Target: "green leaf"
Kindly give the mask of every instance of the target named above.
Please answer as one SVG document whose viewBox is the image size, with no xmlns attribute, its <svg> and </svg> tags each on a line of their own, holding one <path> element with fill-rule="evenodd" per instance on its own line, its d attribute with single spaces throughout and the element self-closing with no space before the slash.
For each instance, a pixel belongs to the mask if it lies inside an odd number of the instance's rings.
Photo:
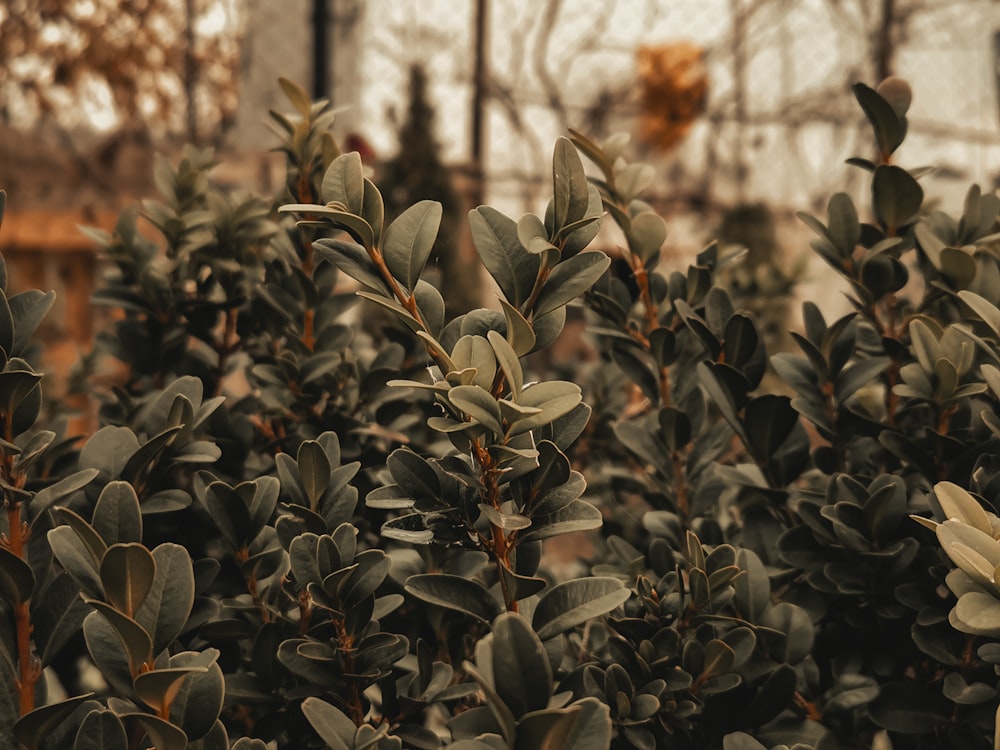
<svg viewBox="0 0 1000 750">
<path fill-rule="evenodd" d="M 186 750 L 188 743 L 188 738 L 182 730 L 167 721 L 153 715 L 141 713 L 127 713 L 120 716 L 124 719 L 134 719 L 140 724 L 154 744 L 156 750 Z"/>
<path fill-rule="evenodd" d="M 566 708 L 541 710 L 523 716 L 517 728 L 517 740 L 516 747 L 528 750 L 543 750 L 547 748 L 564 748 L 573 747 L 569 742 L 578 717 L 578 709 L 572 706 Z"/>
<path fill-rule="evenodd" d="M 912 101 L 912 91 L 907 81 L 896 76 L 890 76 L 878 84 L 876 91 L 883 99 L 889 103 L 898 118 L 904 118 Z"/>
<path fill-rule="evenodd" d="M 726 643 L 718 639 L 714 639 L 705 644 L 704 661 L 702 676 L 709 677 L 726 673 L 731 670 L 735 662 L 735 651 Z"/>
<path fill-rule="evenodd" d="M 395 481 L 409 493 L 415 499 L 435 502 L 439 499 L 440 489 L 440 482 L 433 468 L 427 461 L 408 448 L 399 448 L 391 453 L 387 460 L 388 467 Z"/>
<path fill-rule="evenodd" d="M 426 264 L 437 237 L 442 215 L 442 205 L 436 201 L 424 200 L 410 207 L 386 228 L 382 249 L 385 261 L 390 271 L 405 287 L 408 291 L 412 292 Z"/>
<path fill-rule="evenodd" d="M 583 218 L 586 214 L 589 200 L 588 183 L 579 155 L 570 140 L 564 137 L 559 137 L 555 144 L 552 167 L 554 196 L 553 200 L 554 210 L 554 226 L 556 231 Z"/>
<path fill-rule="evenodd" d="M 505 300 L 501 299 L 500 303 L 503 310 L 507 325 L 507 335 L 506 340 L 517 357 L 524 356 L 533 351 L 536 345 L 536 338 L 534 330 L 518 309 L 513 306 Z"/>
<path fill-rule="evenodd" d="M 744 443 L 749 445 L 749 440 L 744 431 L 743 424 L 737 415 L 734 400 L 728 388 L 716 374 L 724 366 L 701 363 L 698 366 L 699 381 L 722 415 Z"/>
<path fill-rule="evenodd" d="M 207 667 L 194 667 L 172 668 L 155 669 L 138 675 L 135 679 L 134 684 L 136 695 L 148 706 L 159 714 L 171 705 L 180 691 L 182 684 L 190 675 L 200 672 L 207 672 Z"/>
<path fill-rule="evenodd" d="M 842 257 L 846 259 L 851 257 L 861 238 L 861 228 L 856 209 L 850 197 L 844 193 L 836 193 L 830 200 L 828 205 L 829 237 L 832 243 Z"/>
<path fill-rule="evenodd" d="M 885 159 L 892 154 L 902 142 L 906 132 L 906 120 L 895 112 L 891 104 L 875 90 L 868 86 L 859 82 L 852 87 L 856 98 L 872 126 L 879 149 Z"/>
<path fill-rule="evenodd" d="M 319 443 L 313 440 L 302 441 L 298 451 L 296 461 L 301 481 L 303 487 L 311 509 L 316 510 L 320 499 L 326 490 L 330 480 L 331 469 L 330 462 Z"/>
<path fill-rule="evenodd" d="M 353 750 L 355 736 L 357 728 L 353 722 L 337 708 L 326 702 L 315 697 L 308 697 L 301 703 L 301 709 L 303 714 L 329 749 L 334 750 Z"/>
<path fill-rule="evenodd" d="M 969 286 L 975 278 L 977 273 L 977 264 L 974 256 L 965 250 L 958 248 L 944 247 L 940 255 L 940 271 L 945 280 L 954 288 L 959 289 Z"/>
<path fill-rule="evenodd" d="M 84 618 L 91 610 L 80 597 L 80 588 L 68 573 L 62 572 L 53 577 L 32 601 L 31 618 L 33 629 L 33 639 L 43 666 L 49 666 L 66 643 L 75 635 L 79 633 Z"/>
<path fill-rule="evenodd" d="M 364 550 L 354 558 L 355 566 L 350 575 L 341 587 L 340 592 L 341 599 L 346 607 L 350 608 L 359 604 L 368 597 L 374 594 L 376 590 L 382 583 L 388 574 L 391 564 L 390 558 L 379 549 Z"/>
<path fill-rule="evenodd" d="M 838 373 L 835 379 L 835 391 L 838 402 L 844 403 L 861 388 L 873 382 L 888 366 L 891 360 L 887 357 L 875 356 L 857 360 L 849 367 Z"/>
<path fill-rule="evenodd" d="M 375 184 L 366 177 L 364 183 L 362 216 L 372 229 L 376 246 L 380 244 L 383 232 L 384 216 L 384 202 L 381 194 Z"/>
<path fill-rule="evenodd" d="M 495 735 L 497 730 L 502 733 L 507 742 L 497 744 L 498 750 L 513 747 L 514 738 L 516 733 L 516 720 L 510 710 L 495 691 L 491 680 L 475 665 L 467 661 L 463 663 L 463 670 L 478 683 L 485 696 L 487 705 L 476 709 L 479 715 L 466 712 L 467 716 L 457 717 L 451 721 L 454 734 L 459 737 L 463 732 L 460 727 L 467 727 L 463 733 L 469 733 L 469 719 L 475 719 L 476 733 L 480 738 Z M 482 662 L 485 655 L 482 647 L 476 650 Z"/>
<path fill-rule="evenodd" d="M 879 696 L 868 706 L 870 717 L 877 725 L 885 729 L 903 734 L 928 734 L 947 723 L 949 711 L 940 695 L 931 694 L 923 685 L 916 682 L 889 682 L 880 686 Z"/>
<path fill-rule="evenodd" d="M 5 293 L 0 293 L 0 350 L 6 353 L 10 352 L 13 346 L 15 333 L 12 312 Z M 3 391 L 0 391 L 0 399 L 5 400 L 2 395 Z"/>
<path fill-rule="evenodd" d="M 546 709 L 551 697 L 553 679 L 548 657 L 543 645 L 526 620 L 516 613 L 503 613 L 493 622 L 493 678 L 497 693 L 517 719 L 527 713 Z"/>
<path fill-rule="evenodd" d="M 517 402 L 523 386 L 523 373 L 518 355 L 508 340 L 495 331 L 487 331 L 487 338 L 493 349 L 498 364 L 502 370 L 507 381 L 512 400 Z M 532 333 L 531 340 L 534 344 L 534 337 Z"/>
<path fill-rule="evenodd" d="M 617 578 L 602 576 L 592 576 L 588 578 L 572 580 L 556 585 L 543 594 L 538 602 L 532 620 L 532 625 L 539 638 L 544 641 L 561 634 L 591 619 L 605 614 L 622 604 L 629 598 L 630 592 Z"/>
<path fill-rule="evenodd" d="M 249 508 L 241 495 L 232 487 L 221 481 L 213 481 L 205 490 L 201 499 L 208 513 L 226 540 L 237 550 L 245 549 L 255 536 L 253 522 Z"/>
<path fill-rule="evenodd" d="M 84 632 L 89 650 L 95 662 L 109 680 L 113 679 L 112 674 L 105 671 L 108 661 L 102 658 L 102 654 L 113 652 L 117 660 L 119 652 L 124 651 L 130 675 L 138 675 L 142 666 L 153 659 L 152 643 L 148 631 L 132 618 L 120 612 L 113 607 L 101 601 L 88 599 L 87 603 L 97 611 L 88 616 L 84 623 Z M 117 637 L 118 643 L 112 643 L 98 630 L 88 629 L 87 624 L 94 616 L 102 617 Z"/>
<path fill-rule="evenodd" d="M 172 723 L 180 727 L 191 740 L 196 740 L 207 736 L 216 731 L 225 696 L 225 680 L 221 667 L 216 663 L 220 653 L 217 649 L 208 648 L 201 652 L 188 651 L 173 655 L 170 659 L 171 668 L 190 668 L 194 669 L 182 683 L 170 706 L 169 718 Z"/>
<path fill-rule="evenodd" d="M 139 442 L 134 432 L 127 427 L 107 426 L 97 431 L 87 441 L 80 452 L 79 463 L 81 468 L 95 468 L 100 472 L 95 482 L 102 487 L 109 482 L 120 478 L 128 461 L 139 448 Z"/>
<path fill-rule="evenodd" d="M 965 290 L 958 292 L 958 297 L 967 305 L 985 322 L 996 335 L 1000 336 L 1000 309 L 987 300 L 975 293 Z"/>
<path fill-rule="evenodd" d="M 164 542 L 151 551 L 156 565 L 156 574 L 150 591 L 136 615 L 136 619 L 152 637 L 154 652 L 158 654 L 173 642 L 183 631 L 194 602 L 195 591 L 192 561 L 186 549 L 180 545 Z"/>
<path fill-rule="evenodd" d="M 321 187 L 322 200 L 327 204 L 338 203 L 345 207 L 349 212 L 361 217 L 364 206 L 364 181 L 362 161 L 359 152 L 351 152 L 337 157 L 331 164 L 324 175 Z"/>
<path fill-rule="evenodd" d="M 539 269 L 539 258 L 527 252 L 518 239 L 516 223 L 491 207 L 484 206 L 470 211 L 469 220 L 474 244 L 484 265 L 495 280 L 508 301 L 518 308 L 526 301 L 534 286 Z"/>
<path fill-rule="evenodd" d="M 47 540 L 55 558 L 63 568 L 73 578 L 86 594 L 98 598 L 103 596 L 103 589 L 98 571 L 100 558 L 103 557 L 103 549 L 96 555 L 70 526 L 60 526 L 50 530 L 47 534 Z"/>
<path fill-rule="evenodd" d="M 546 515 L 534 515 L 532 527 L 520 537 L 523 541 L 540 540 L 563 534 L 599 529 L 603 523 L 603 517 L 600 511 L 592 504 L 582 499 L 576 499 Z"/>
<path fill-rule="evenodd" d="M 943 695 L 953 702 L 962 705 L 977 705 L 992 700 L 996 693 L 996 689 L 982 682 L 967 683 L 959 673 L 951 672 L 945 676 L 942 688 Z"/>
<path fill-rule="evenodd" d="M 629 249 L 645 263 L 655 262 L 659 260 L 660 253 L 667 236 L 667 225 L 663 218 L 651 211 L 644 211 L 632 219 L 628 237 Z"/>
<path fill-rule="evenodd" d="M 446 307 L 444 299 L 440 291 L 430 283 L 422 279 L 418 279 L 413 290 L 413 296 L 417 304 L 422 319 L 428 331 L 434 336 L 439 335 L 444 326 L 446 314 Z M 439 350 L 442 348 L 435 342 L 430 342 L 434 348 Z"/>
<path fill-rule="evenodd" d="M 799 421 L 799 413 L 792 407 L 789 397 L 767 394 L 751 399 L 745 408 L 745 415 L 742 421 L 748 440 L 748 447 L 759 462 L 765 462 L 781 447 Z"/>
<path fill-rule="evenodd" d="M 448 392 L 447 397 L 451 404 L 465 413 L 493 432 L 498 437 L 502 435 L 504 431 L 500 421 L 501 417 L 499 406 L 496 400 L 485 390 L 477 385 L 461 385 L 454 387 Z"/>
<path fill-rule="evenodd" d="M 7 352 L 8 356 L 13 357 L 22 356 L 30 338 L 53 305 L 56 297 L 55 292 L 50 291 L 45 294 L 39 290 L 29 290 L 12 296 L 8 300 L 10 310 L 14 325 L 14 333 L 11 347 Z"/>
<path fill-rule="evenodd" d="M 86 715 L 80 725 L 73 746 L 73 750 L 128 750 L 128 742 L 125 728 L 119 717 L 109 710 L 94 710 Z"/>
<path fill-rule="evenodd" d="M 156 572 L 156 567 L 151 553 L 139 543 L 112 544 L 107 550 L 100 564 L 100 574 L 107 601 L 120 611 L 133 618 L 145 600 L 153 584 Z"/>
<path fill-rule="evenodd" d="M 31 599 L 35 583 L 35 577 L 30 565 L 5 547 L 0 547 L 0 594 L 6 601 L 15 605 L 19 605 Z"/>
<path fill-rule="evenodd" d="M 411 575 L 404 585 L 406 591 L 422 601 L 466 614 L 488 624 L 492 623 L 503 611 L 501 605 L 491 593 L 476 581 L 460 576 L 442 573 Z"/>
<path fill-rule="evenodd" d="M 963 522 L 984 533 L 993 536 L 992 526 L 989 516 L 979 503 L 965 490 L 952 482 L 938 482 L 934 487 L 934 493 L 943 510 L 946 519 L 956 519 Z"/>
<path fill-rule="evenodd" d="M 873 209 L 881 225 L 891 233 L 901 227 L 911 223 L 917 218 L 923 199 L 923 190 L 917 181 L 905 170 L 894 165 L 879 165 L 875 171 L 872 183 Z"/>
<path fill-rule="evenodd" d="M 364 248 L 355 242 L 341 239 L 331 239 L 325 238 L 314 241 L 313 246 L 319 256 L 329 262 L 341 271 L 357 281 L 363 286 L 388 295 L 389 290 L 377 268 Z"/>
<path fill-rule="evenodd" d="M 990 595 L 976 591 L 964 594 L 960 597 L 953 611 L 952 625 L 962 632 L 994 638 L 1000 636 L 1000 601 Z"/>
<path fill-rule="evenodd" d="M 507 531 L 516 531 L 528 528 L 531 524 L 531 519 L 519 514 L 505 513 L 484 503 L 478 503 L 478 509 L 484 515 L 491 525 L 496 526 Z"/>
<path fill-rule="evenodd" d="M 91 697 L 94 693 L 88 693 L 37 708 L 22 716 L 14 725 L 13 731 L 19 742 L 29 750 L 35 750 L 40 747 L 47 737 L 59 725 L 67 719 L 80 705 Z"/>
<path fill-rule="evenodd" d="M 582 396 L 578 385 L 564 381 L 544 381 L 527 386 L 521 393 L 518 401 L 521 406 L 538 408 L 542 410 L 540 413 L 520 420 L 513 425 L 510 432 L 511 436 L 524 433 L 551 423 L 572 411 L 580 403 Z"/>
<path fill-rule="evenodd" d="M 287 78 L 279 77 L 278 82 L 283 92 L 303 118 L 309 118 L 311 111 L 311 101 L 305 90 Z"/>
<path fill-rule="evenodd" d="M 237 744 L 230 745 L 229 738 L 225 726 L 221 720 L 217 720 L 205 735 L 196 739 L 190 739 L 187 750 L 236 750 Z M 244 745 L 242 750 L 260 750 L 260 748 L 252 745 L 248 746 Z M 266 744 L 263 749 L 266 750 Z M 172 723 L 177 723 L 172 720 Z M 188 734 L 185 729 L 185 734 Z"/>
<path fill-rule="evenodd" d="M 142 538 L 142 518 L 139 501 L 134 488 L 128 482 L 116 481 L 107 483 L 101 492 L 93 513 L 93 527 L 108 546 L 118 543 L 139 543 Z M 97 472 L 93 471 L 78 477 L 78 481 L 95 476 Z"/>
<path fill-rule="evenodd" d="M 553 270 L 546 281 L 538 298 L 534 310 L 535 316 L 541 316 L 567 304 L 583 294 L 600 278 L 610 265 L 610 258 L 601 251 L 586 251 L 558 264 Z"/>
</svg>

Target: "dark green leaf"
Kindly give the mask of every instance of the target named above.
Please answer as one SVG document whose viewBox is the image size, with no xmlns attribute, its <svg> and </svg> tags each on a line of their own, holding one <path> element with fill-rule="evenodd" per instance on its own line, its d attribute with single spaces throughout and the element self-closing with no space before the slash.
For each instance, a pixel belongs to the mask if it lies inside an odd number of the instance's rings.
<svg viewBox="0 0 1000 750">
<path fill-rule="evenodd" d="M 354 737 L 357 729 L 354 723 L 337 708 L 326 702 L 314 697 L 308 697 L 302 702 L 301 711 L 328 748 L 332 750 L 353 750 L 354 744 Z"/>
<path fill-rule="evenodd" d="M 130 617 L 134 616 L 145 600 L 153 584 L 156 572 L 152 554 L 139 543 L 112 544 L 107 550 L 100 564 L 100 574 L 107 600 L 116 608 Z"/>
<path fill-rule="evenodd" d="M 136 615 L 136 619 L 152 637 L 154 652 L 158 654 L 177 638 L 183 630 L 194 602 L 194 575 L 191 559 L 185 547 L 171 543 L 163 543 L 151 551 L 156 565 L 156 575 L 149 593 Z"/>
<path fill-rule="evenodd" d="M 39 707 L 21 717 L 14 725 L 14 733 L 19 741 L 29 750 L 35 750 L 40 747 L 46 738 L 56 727 L 67 719 L 80 705 L 91 697 L 93 693 L 82 694 L 60 702 Z"/>
<path fill-rule="evenodd" d="M 895 112 L 891 104 L 875 90 L 860 82 L 853 85 L 853 91 L 858 102 L 872 126 L 878 146 L 884 159 L 894 152 L 902 142 L 906 132 L 906 120 Z"/>
<path fill-rule="evenodd" d="M 582 499 L 577 499 L 547 515 L 538 515 L 534 516 L 531 527 L 521 535 L 522 541 L 537 541 L 568 533 L 594 530 L 600 528 L 603 523 L 603 517 L 600 511 L 592 504 Z"/>
<path fill-rule="evenodd" d="M 494 639 L 493 646 L 493 674 L 496 691 L 517 719 L 529 712 L 547 708 L 552 692 L 552 674 L 547 655 L 542 643 L 524 618 L 514 613 L 503 613 L 493 624 Z"/>
<path fill-rule="evenodd" d="M 923 199 L 923 191 L 918 182 L 905 170 L 894 165 L 879 165 L 875 171 L 872 184 L 873 208 L 882 226 L 891 233 L 901 227 L 913 222 L 917 218 Z"/>
<path fill-rule="evenodd" d="M 189 740 L 181 729 L 158 717 L 149 714 L 135 713 L 121 714 L 122 719 L 134 719 L 140 724 L 154 744 L 156 750 L 186 750 Z"/>
<path fill-rule="evenodd" d="M 791 405 L 789 397 L 767 394 L 750 400 L 746 407 L 743 425 L 748 441 L 748 447 L 759 461 L 765 461 L 773 455 L 787 438 L 798 421 L 800 415 Z"/>
<path fill-rule="evenodd" d="M 76 735 L 73 750 L 128 750 L 126 730 L 120 719 L 110 710 L 95 710 L 88 713 L 81 723 Z"/>
<path fill-rule="evenodd" d="M 56 295 L 52 291 L 44 293 L 39 290 L 29 290 L 9 297 L 8 302 L 14 325 L 14 333 L 11 348 L 6 350 L 9 357 L 21 356 L 31 337 L 54 303 Z"/>
<path fill-rule="evenodd" d="M 142 538 L 142 517 L 138 498 L 132 485 L 123 481 L 115 481 L 107 484 L 101 492 L 94 510 L 93 519 L 93 527 L 107 544 L 140 542 Z M 88 477 L 92 478 L 98 472 L 94 472 L 77 477 L 78 482 Z"/>
<path fill-rule="evenodd" d="M 626 601 L 631 594 L 616 577 L 594 576 L 588 578 L 572 580 L 556 585 L 543 594 L 536 607 L 532 620 L 532 624 L 539 638 L 544 641 L 561 634 L 595 617 L 605 614 Z"/>
<path fill-rule="evenodd" d="M 32 601 L 31 618 L 33 629 L 33 638 L 43 666 L 48 666 L 67 642 L 71 638 L 79 632 L 84 618 L 91 610 L 79 596 L 80 588 L 68 573 L 60 573 L 50 580 Z"/>
<path fill-rule="evenodd" d="M 182 652 L 171 657 L 170 664 L 172 668 L 190 668 L 195 669 L 182 682 L 170 706 L 169 721 L 183 729 L 186 735 L 192 740 L 200 739 L 213 732 L 218 725 L 218 718 L 223 706 L 225 691 L 225 680 L 222 670 L 216 662 L 220 652 L 215 649 L 207 649 L 201 652 Z"/>
<path fill-rule="evenodd" d="M 579 155 L 570 140 L 564 137 L 557 138 L 554 151 L 552 168 L 554 196 L 553 200 L 554 212 L 554 228 L 558 230 L 583 218 L 587 211 L 589 199 L 588 182 Z"/>
<path fill-rule="evenodd" d="M 946 723 L 950 712 L 941 697 L 930 692 L 922 685 L 912 682 L 890 682 L 881 686 L 879 695 L 869 706 L 870 717 L 877 725 L 886 729 L 904 734 L 927 734 Z"/>
<path fill-rule="evenodd" d="M 309 507 L 314 510 L 318 507 L 319 500 L 327 488 L 330 478 L 331 467 L 330 462 L 322 448 L 315 440 L 303 441 L 299 448 L 296 461 L 302 485 L 309 503 Z"/>
<path fill-rule="evenodd" d="M 141 667 L 154 658 L 149 632 L 133 619 L 120 612 L 106 603 L 96 600 L 88 600 L 88 604 L 97 611 L 88 616 L 84 623 L 84 633 L 91 656 L 109 681 L 114 681 L 114 669 L 108 669 L 109 665 L 116 665 L 120 659 L 119 654 L 123 651 L 127 661 L 128 673 L 133 676 L 139 674 Z M 106 631 L 102 629 L 88 628 L 88 623 L 95 617 L 102 617 L 117 638 L 109 638 Z M 110 662 L 104 655 L 109 653 L 114 656 Z"/>
<path fill-rule="evenodd" d="M 442 214 L 441 204 L 435 201 L 423 200 L 407 209 L 386 228 L 382 249 L 387 266 L 394 276 L 399 279 L 408 291 L 412 292 L 429 257 L 437 236 Z"/>
<path fill-rule="evenodd" d="M 567 304 L 583 294 L 596 282 L 610 265 L 610 258 L 601 251 L 588 251 L 579 254 L 558 264 L 550 274 L 543 287 L 534 309 L 535 316 L 541 316 Z"/>
<path fill-rule="evenodd" d="M 315 240 L 313 245 L 318 255 L 365 287 L 387 294 L 389 290 L 375 265 L 371 260 L 364 248 L 355 242 L 341 239 L 324 239 Z"/>
<path fill-rule="evenodd" d="M 18 605 L 28 601 L 32 595 L 35 583 L 35 578 L 30 565 L 5 547 L 0 547 L 0 596 L 11 604 Z"/>
<path fill-rule="evenodd" d="M 437 573 L 409 576 L 404 587 L 407 592 L 425 602 L 464 613 L 478 619 L 487 624 L 491 623 L 503 611 L 501 605 L 493 595 L 480 584 L 473 580 L 450 574 Z"/>
<path fill-rule="evenodd" d="M 509 302 L 519 308 L 527 299 L 535 283 L 539 268 L 539 257 L 531 254 L 521 245 L 517 235 L 517 226 L 515 222 L 494 209 L 483 206 L 470 212 L 469 219 L 474 243 L 483 263 Z"/>
<path fill-rule="evenodd" d="M 206 671 L 206 667 L 171 667 L 151 670 L 137 675 L 134 681 L 135 693 L 144 703 L 159 714 L 163 713 L 164 709 L 170 705 L 178 694 L 184 681 L 193 674 Z"/>
<path fill-rule="evenodd" d="M 358 152 L 351 152 L 340 156 L 331 163 L 322 180 L 321 192 L 322 200 L 326 203 L 339 203 L 352 213 L 361 216 L 364 206 L 364 181 L 362 161 Z"/>
</svg>

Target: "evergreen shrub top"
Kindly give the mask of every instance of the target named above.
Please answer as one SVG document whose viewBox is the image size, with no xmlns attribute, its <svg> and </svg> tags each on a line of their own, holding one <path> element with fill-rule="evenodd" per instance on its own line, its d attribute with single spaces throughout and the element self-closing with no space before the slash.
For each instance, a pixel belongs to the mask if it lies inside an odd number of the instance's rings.
<svg viewBox="0 0 1000 750">
<path fill-rule="evenodd" d="M 210 185 L 211 154 L 190 149 L 178 165 L 156 167 L 160 199 L 142 204 L 155 240 L 137 230 L 137 212 L 125 212 L 112 234 L 95 233 L 110 270 L 94 301 L 115 311 L 91 359 L 115 359 L 123 375 L 113 390 L 100 391 L 99 429 L 80 441 L 66 436 L 66 416 L 43 407 L 41 375 L 32 368 L 32 334 L 53 302 L 52 293 L 0 294 L 0 483 L 0 746 L 84 750 L 203 750 L 452 748 L 456 750 L 862 748 L 994 748 L 1000 657 L 1000 233 L 1000 197 L 970 188 L 959 219 L 925 205 L 920 175 L 892 162 L 906 132 L 909 86 L 892 79 L 853 91 L 873 130 L 878 158 L 849 160 L 871 176 L 871 207 L 862 219 L 848 195 L 833 195 L 824 218 L 801 215 L 816 235 L 811 246 L 848 285 L 852 312 L 833 321 L 807 301 L 794 352 L 767 353 L 753 316 L 737 308 L 716 275 L 732 258 L 709 246 L 685 269 L 660 266 L 667 224 L 640 197 L 656 177 L 649 166 L 627 162 L 619 136 L 599 146 L 578 132 L 556 141 L 548 210 L 514 220 L 484 205 L 468 216 L 475 248 L 499 290 L 497 305 L 449 318 L 443 290 L 422 278 L 443 217 L 440 204 L 423 200 L 386 223 L 382 198 L 356 153 L 340 154 L 329 131 L 334 111 L 282 80 L 293 114 L 271 113 L 288 166 L 287 184 L 273 202 Z M 580 368 L 539 358 L 563 330 L 568 305 L 583 306 L 600 360 Z M 576 578 L 557 579 L 543 552 L 546 539 L 601 528 Z M 603 219 L 616 222 L 625 240 L 616 262 L 590 246 Z M 769 392 L 768 368 L 784 382 L 779 393 Z M 359 325 L 348 312 L 363 299 Z"/>
</svg>

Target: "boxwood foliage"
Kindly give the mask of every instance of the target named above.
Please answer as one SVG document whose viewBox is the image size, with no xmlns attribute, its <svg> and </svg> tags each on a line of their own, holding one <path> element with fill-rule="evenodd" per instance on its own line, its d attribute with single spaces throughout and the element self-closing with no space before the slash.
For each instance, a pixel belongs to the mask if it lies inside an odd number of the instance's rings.
<svg viewBox="0 0 1000 750">
<path fill-rule="evenodd" d="M 386 224 L 380 192 L 356 153 L 341 154 L 329 132 L 334 110 L 282 80 L 292 112 L 270 114 L 288 169 L 282 192 L 268 201 L 211 184 L 212 154 L 189 150 L 176 166 L 157 165 L 160 198 L 123 215 L 112 234 L 95 233 L 109 272 L 94 301 L 113 310 L 86 368 L 100 403 L 94 434 L 68 438 L 63 415 L 42 413 L 41 374 L 32 368 L 31 337 L 54 298 L 37 290 L 10 296 L 0 264 L 0 477 L 4 507 L 0 559 L 0 746 L 29 748 L 211 750 L 412 748 L 499 749 L 995 748 L 1000 626 L 1000 519 L 1000 263 L 999 198 L 971 188 L 959 219 L 924 204 L 921 174 L 892 162 L 906 132 L 909 86 L 894 79 L 853 91 L 874 133 L 876 159 L 848 160 L 871 176 L 871 207 L 860 212 L 844 193 L 831 198 L 825 217 L 801 216 L 816 235 L 811 246 L 845 282 L 853 311 L 835 320 L 807 301 L 794 352 L 767 352 L 752 315 L 737 308 L 716 277 L 738 258 L 710 245 L 684 270 L 660 262 L 667 225 L 641 197 L 656 178 L 652 167 L 628 162 L 621 136 L 599 145 L 576 131 L 554 145 L 551 199 L 544 214 L 511 218 L 485 205 L 469 213 L 472 241 L 498 292 L 494 305 L 453 318 L 423 272 L 438 234 L 441 206 L 424 200 Z M 563 330 L 569 305 L 584 309 L 599 361 L 580 367 L 543 356 Z M 547 540 L 571 534 L 580 542 L 579 576 L 551 563 Z M 609 254 L 592 248 L 602 220 L 617 225 L 622 245 Z"/>
</svg>

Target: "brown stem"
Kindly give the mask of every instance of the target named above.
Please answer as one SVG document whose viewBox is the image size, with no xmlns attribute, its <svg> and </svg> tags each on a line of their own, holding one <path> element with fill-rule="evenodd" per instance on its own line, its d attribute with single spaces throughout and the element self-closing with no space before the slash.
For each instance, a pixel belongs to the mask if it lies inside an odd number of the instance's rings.
<svg viewBox="0 0 1000 750">
<path fill-rule="evenodd" d="M 541 267 L 534 286 L 523 306 L 526 317 L 530 322 L 533 317 L 533 309 L 543 288 L 545 282 L 551 273 L 552 269 L 548 267 Z"/>
<path fill-rule="evenodd" d="M 35 686 L 40 674 L 39 666 L 31 652 L 31 634 L 33 629 L 30 618 L 30 601 L 15 602 L 14 611 L 19 675 L 17 681 L 20 716 L 24 715 L 35 709 L 34 700 Z M 9 533 L 7 544 L 9 551 L 22 560 L 26 560 L 24 544 L 28 536 L 28 526 L 21 521 L 20 502 L 8 500 L 7 510 Z"/>
<path fill-rule="evenodd" d="M 804 711 L 805 711 L 806 717 L 814 721 L 821 721 L 823 715 L 816 705 L 807 699 L 800 693 L 796 691 L 794 698 L 795 705 Z"/>
<path fill-rule="evenodd" d="M 503 572 L 511 570 L 510 554 L 515 545 L 513 535 L 509 536 L 502 527 L 491 523 L 491 536 L 485 545 L 493 557 L 498 569 L 498 575 L 507 612 L 518 612 L 518 603 L 515 596 L 508 588 Z M 476 438 L 473 442 L 473 454 L 480 468 L 480 477 L 485 503 L 499 511 L 500 505 L 499 473 L 489 452 Z"/>
<path fill-rule="evenodd" d="M 315 344 L 314 326 L 315 310 L 311 309 L 305 309 L 303 317 L 303 330 L 302 343 L 309 351 L 313 351 Z"/>
<path fill-rule="evenodd" d="M 313 606 L 311 596 L 307 590 L 303 589 L 299 594 L 299 606 L 300 610 L 299 627 L 299 633 L 304 636 L 308 631 L 310 624 Z"/>
<path fill-rule="evenodd" d="M 273 621 L 273 615 L 261 596 L 255 574 L 252 572 L 245 574 L 246 583 L 248 592 L 251 596 L 252 600 L 259 611 L 261 616 L 262 622 L 269 623 Z M 245 548 L 235 552 L 235 559 L 240 564 L 241 570 L 243 565 L 249 557 L 249 551 Z"/>
<path fill-rule="evenodd" d="M 355 674 L 353 637 L 346 629 L 343 619 L 334 619 L 340 650 L 343 655 L 343 667 L 345 674 Z M 347 699 L 350 717 L 357 727 L 364 724 L 365 711 L 359 687 L 356 682 L 352 682 L 349 688 Z"/>
</svg>

